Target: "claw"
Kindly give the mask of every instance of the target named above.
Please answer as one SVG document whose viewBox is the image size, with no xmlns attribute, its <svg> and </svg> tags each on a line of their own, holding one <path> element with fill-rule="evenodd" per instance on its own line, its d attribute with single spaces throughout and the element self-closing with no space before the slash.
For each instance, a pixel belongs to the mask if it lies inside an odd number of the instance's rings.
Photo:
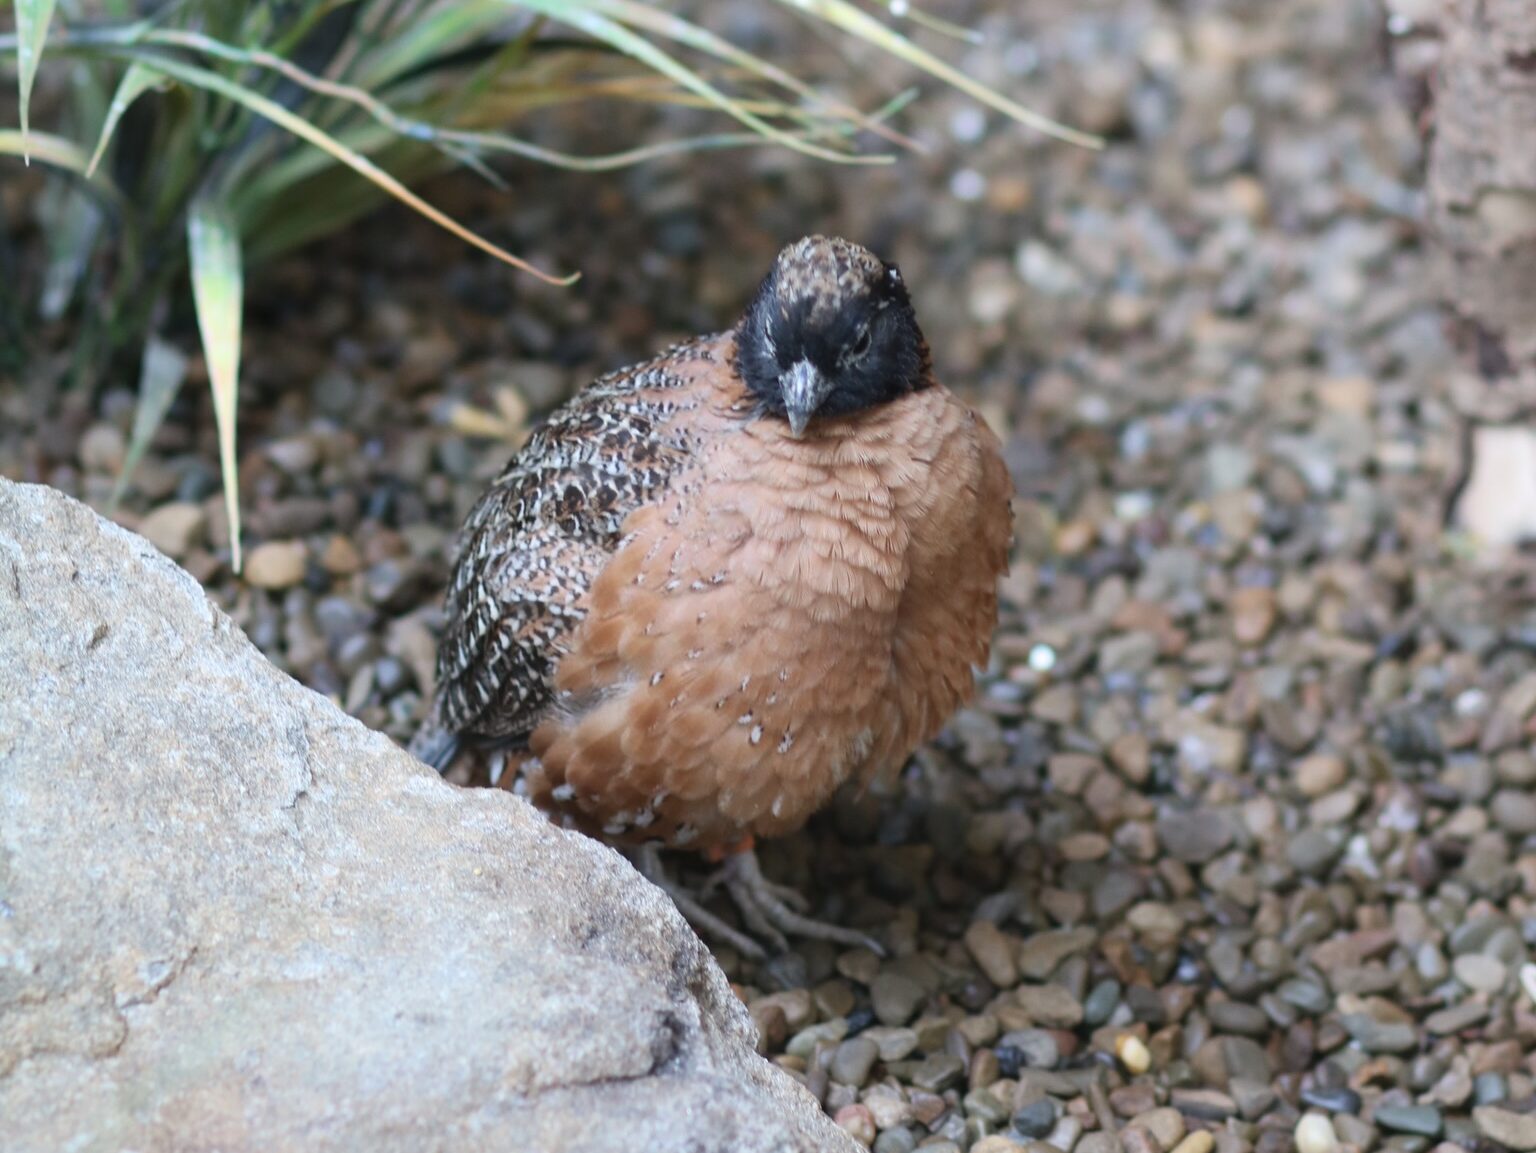
<svg viewBox="0 0 1536 1153">
<path fill-rule="evenodd" d="M 766 936 L 757 926 L 764 923 L 781 942 L 785 934 L 811 939 L 818 939 L 857 948 L 868 948 L 878 956 L 885 956 L 884 948 L 871 938 L 854 930 L 812 919 L 790 907 L 785 888 L 769 881 L 763 876 L 755 852 L 749 850 L 732 855 L 720 869 L 725 886 L 747 922 L 761 936 Z M 793 902 L 803 909 L 808 907 L 802 894 L 792 892 Z"/>
<path fill-rule="evenodd" d="M 707 909 L 684 887 L 669 876 L 660 858 L 659 850 L 653 845 L 647 845 L 634 850 L 631 856 L 632 862 L 643 877 L 667 893 L 685 919 L 701 935 L 731 946 L 744 956 L 755 961 L 766 960 L 768 953 L 758 941 L 736 929 Z M 778 943 L 781 951 L 785 945 L 781 936 Z"/>
<path fill-rule="evenodd" d="M 754 851 L 749 848 L 729 854 L 722 865 L 701 887 L 700 896 L 706 898 L 723 885 L 737 908 L 750 936 L 703 907 L 698 898 L 667 875 L 656 846 L 645 846 L 634 851 L 631 858 L 640 874 L 667 892 L 685 918 L 702 936 L 730 945 L 747 958 L 763 962 L 769 955 L 788 952 L 788 936 L 824 940 L 849 947 L 866 948 L 880 956 L 886 956 L 883 946 L 864 934 L 804 916 L 810 905 L 801 892 L 768 880 L 763 874 Z"/>
</svg>

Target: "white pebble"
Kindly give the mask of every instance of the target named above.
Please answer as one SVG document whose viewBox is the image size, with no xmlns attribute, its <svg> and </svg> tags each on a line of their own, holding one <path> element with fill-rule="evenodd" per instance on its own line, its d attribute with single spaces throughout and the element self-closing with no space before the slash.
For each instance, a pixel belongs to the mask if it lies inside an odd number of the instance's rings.
<svg viewBox="0 0 1536 1153">
<path fill-rule="evenodd" d="M 1331 1121 L 1326 1115 L 1314 1112 L 1304 1115 L 1297 1124 L 1295 1132 L 1295 1142 L 1299 1153 L 1337 1153 L 1340 1144 Z"/>
<path fill-rule="evenodd" d="M 1536 1005 L 1536 963 L 1525 963 L 1519 971 L 1519 977 L 1522 987 L 1532 1002 Z"/>
<path fill-rule="evenodd" d="M 1028 656 L 1029 667 L 1035 672 L 1044 673 L 1053 669 L 1057 661 L 1057 654 L 1051 646 L 1044 644 L 1036 644 L 1030 650 Z"/>
<path fill-rule="evenodd" d="M 950 118 L 950 132 L 957 141 L 971 143 L 981 139 L 986 129 L 986 115 L 979 108 L 967 105 L 956 110 Z"/>
<path fill-rule="evenodd" d="M 1115 1052 L 1125 1069 L 1133 1075 L 1138 1075 L 1147 1071 L 1151 1065 L 1151 1055 L 1145 1043 L 1134 1034 L 1127 1033 L 1119 1036 L 1115 1043 Z"/>
<path fill-rule="evenodd" d="M 979 172 L 970 168 L 963 168 L 954 173 L 950 182 L 950 191 L 955 198 L 963 202 L 974 202 L 979 200 L 986 194 L 986 180 Z"/>
<path fill-rule="evenodd" d="M 1121 520 L 1131 522 L 1139 521 L 1150 515 L 1155 506 L 1153 495 L 1143 490 L 1136 490 L 1117 494 L 1114 503 L 1116 516 Z"/>
</svg>

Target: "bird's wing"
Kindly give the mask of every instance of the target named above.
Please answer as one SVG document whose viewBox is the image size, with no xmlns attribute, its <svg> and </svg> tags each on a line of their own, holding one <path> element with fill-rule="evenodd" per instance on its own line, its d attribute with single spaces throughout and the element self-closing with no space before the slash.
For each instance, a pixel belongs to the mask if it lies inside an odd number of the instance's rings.
<svg viewBox="0 0 1536 1153">
<path fill-rule="evenodd" d="M 459 739 L 518 742 L 527 736 L 551 701 L 553 674 L 570 632 L 585 614 L 587 589 L 619 544 L 623 522 L 632 512 L 654 501 L 692 453 L 687 421 L 673 418 L 701 402 L 697 383 L 710 372 L 726 371 L 718 337 L 678 346 L 657 359 L 599 379 L 561 409 L 522 448 L 472 509 L 461 534 L 458 556 L 447 595 L 447 625 L 439 646 L 437 698 L 421 743 L 441 745 L 437 762 L 449 758 Z"/>
</svg>

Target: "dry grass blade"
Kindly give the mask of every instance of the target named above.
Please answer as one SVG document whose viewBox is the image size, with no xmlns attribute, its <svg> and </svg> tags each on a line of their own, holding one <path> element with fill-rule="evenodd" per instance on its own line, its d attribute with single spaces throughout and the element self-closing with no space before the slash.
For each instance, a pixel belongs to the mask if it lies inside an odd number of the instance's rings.
<svg viewBox="0 0 1536 1153">
<path fill-rule="evenodd" d="M 742 104 L 714 86 L 642 36 L 595 10 L 554 0 L 505 0 L 510 5 L 535 11 L 583 32 L 604 44 L 631 57 L 697 95 L 753 130 L 793 150 L 833 162 L 847 164 L 884 164 L 893 160 L 890 156 L 859 156 L 819 147 L 751 113 Z"/>
<path fill-rule="evenodd" d="M 778 0 L 781 4 L 806 13 L 865 41 L 900 59 L 908 62 L 1016 121 L 1057 139 L 1095 150 L 1104 148 L 1104 141 L 1099 137 L 1070 128 L 1029 110 L 974 79 L 895 32 L 846 0 Z"/>
<path fill-rule="evenodd" d="M 321 149 L 452 234 L 508 264 L 526 272 L 547 283 L 563 286 L 575 283 L 580 273 L 559 277 L 545 273 L 466 228 L 417 196 L 394 177 L 364 156 L 340 143 L 337 139 L 270 99 L 217 74 L 173 60 L 156 57 L 151 67 L 190 86 L 218 93 Z"/>
<path fill-rule="evenodd" d="M 768 61 L 693 23 L 635 0 L 590 0 L 594 5 L 624 23 L 679 42 L 786 89 L 810 104 L 820 106 L 832 115 L 845 120 L 901 146 L 917 151 L 923 150 L 919 144 L 853 107 L 824 96 L 792 74 Z"/>
<path fill-rule="evenodd" d="M 84 175 L 88 167 L 88 159 L 84 151 L 72 142 L 51 134 L 10 130 L 0 130 L 0 154 L 20 156 L 28 160 L 33 157 L 45 163 Z"/>
<path fill-rule="evenodd" d="M 236 447 L 236 413 L 240 351 L 243 280 L 239 235 L 233 218 L 222 203 L 202 197 L 193 202 L 188 219 L 188 248 L 195 307 L 213 397 L 220 447 L 221 467 L 234 570 L 238 573 L 242 566 Z"/>
<path fill-rule="evenodd" d="M 21 154 L 25 163 L 30 163 L 30 155 L 24 144 L 29 133 L 29 115 L 31 91 L 54 9 L 54 0 L 15 0 L 16 19 L 19 102 L 19 115 L 23 148 Z"/>
</svg>

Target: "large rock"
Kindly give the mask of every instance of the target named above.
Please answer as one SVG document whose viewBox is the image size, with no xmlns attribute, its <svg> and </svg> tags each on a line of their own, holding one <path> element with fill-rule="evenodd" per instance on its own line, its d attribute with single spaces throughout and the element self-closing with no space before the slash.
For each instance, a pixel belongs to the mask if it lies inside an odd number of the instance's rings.
<svg viewBox="0 0 1536 1153">
<path fill-rule="evenodd" d="M 855 1148 L 800 1087 L 753 1053 L 750 1021 L 709 956 L 667 900 L 606 847 L 556 830 L 507 792 L 457 790 L 269 665 L 188 576 L 142 541 L 50 490 L 0 482 L 0 1119 L 7 1151 L 106 1150 L 798 1150 Z"/>
</svg>

